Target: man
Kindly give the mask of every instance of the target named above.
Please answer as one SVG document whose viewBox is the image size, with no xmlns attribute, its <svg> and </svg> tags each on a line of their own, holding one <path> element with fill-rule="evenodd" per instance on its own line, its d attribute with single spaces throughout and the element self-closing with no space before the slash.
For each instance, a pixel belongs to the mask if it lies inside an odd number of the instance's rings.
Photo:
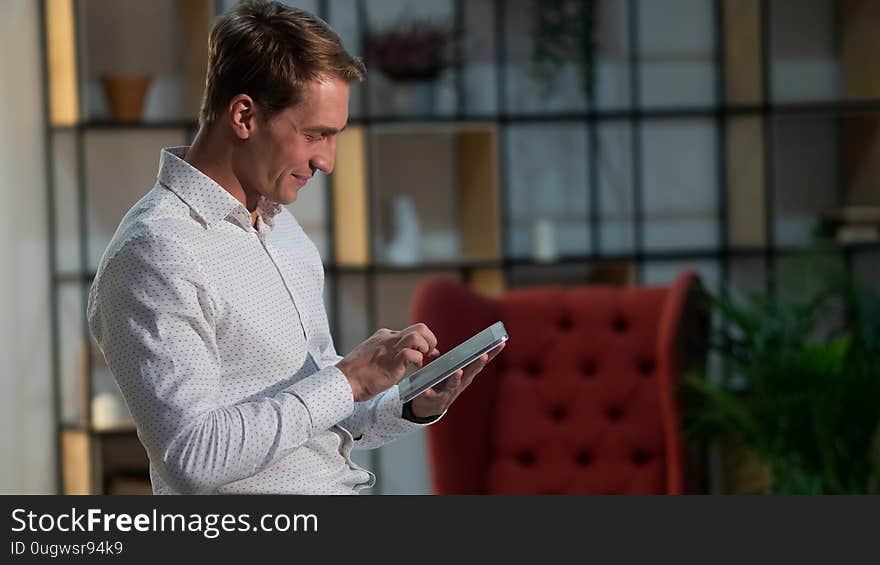
<svg viewBox="0 0 880 565">
<path fill-rule="evenodd" d="M 345 51 L 337 35 L 315 16 L 271 2 L 243 2 L 221 17 L 210 34 L 208 73 L 198 132 L 192 147 L 163 149 L 157 185 L 127 213 L 104 254 L 88 302 L 89 323 L 132 413 L 151 462 L 151 476 L 155 493 L 276 493 L 349 494 L 374 484 L 375 476 L 351 462 L 351 448 L 373 448 L 438 419 L 499 348 L 404 406 L 395 387 L 407 368 L 438 354 L 436 337 L 421 323 L 399 331 L 381 329 L 343 358 L 335 353 L 322 300 L 323 270 L 317 250 L 282 204 L 291 204 L 315 172 L 333 170 L 336 140 L 348 120 L 349 84 L 364 79 L 363 65 Z"/>
</svg>

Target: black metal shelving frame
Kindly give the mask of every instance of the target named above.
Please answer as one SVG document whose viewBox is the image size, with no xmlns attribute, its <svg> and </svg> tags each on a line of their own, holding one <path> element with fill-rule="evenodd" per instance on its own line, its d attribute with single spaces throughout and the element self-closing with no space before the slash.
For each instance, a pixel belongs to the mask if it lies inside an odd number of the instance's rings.
<svg viewBox="0 0 880 565">
<path fill-rule="evenodd" d="M 42 111 L 44 118 L 43 149 L 45 157 L 46 183 L 46 220 L 48 241 L 48 271 L 55 279 L 57 266 L 57 232 L 55 222 L 55 182 L 53 172 L 55 167 L 50 109 L 48 58 L 46 23 L 46 9 L 45 2 L 39 2 L 39 38 L 40 68 L 42 88 Z M 54 481 L 56 493 L 61 493 L 63 485 L 61 421 L 60 350 L 59 309 L 56 280 L 52 280 L 49 286 L 51 367 L 52 373 L 52 389 L 51 402 L 54 434 L 53 443 L 55 456 L 54 467 Z"/>
<path fill-rule="evenodd" d="M 509 284 L 512 269 L 545 263 L 511 257 L 509 240 L 511 203 L 506 174 L 510 163 L 507 139 L 509 127 L 522 124 L 582 124 L 587 138 L 587 176 L 585 186 L 589 203 L 587 216 L 589 249 L 582 254 L 562 257 L 554 263 L 590 265 L 599 262 L 624 262 L 634 265 L 637 282 L 643 282 L 647 262 L 678 261 L 712 261 L 718 265 L 722 292 L 727 293 L 731 280 L 731 261 L 744 258 L 761 259 L 768 273 L 779 257 L 799 253 L 798 247 L 778 247 L 775 243 L 775 200 L 773 139 L 774 117 L 839 117 L 862 114 L 880 114 L 880 100 L 850 100 L 791 103 L 773 103 L 772 83 L 771 0 L 760 0 L 762 102 L 753 104 L 727 103 L 725 92 L 726 81 L 723 0 L 712 0 L 714 35 L 714 104 L 689 107 L 641 108 L 638 0 L 627 0 L 629 108 L 611 110 L 592 108 L 574 112 L 518 113 L 509 111 L 508 78 L 505 69 L 508 55 L 507 18 L 509 7 L 507 0 L 491 0 L 493 18 L 490 24 L 494 39 L 496 86 L 496 114 L 468 113 L 463 65 L 457 65 L 453 80 L 457 106 L 451 116 L 370 116 L 369 81 L 359 90 L 361 113 L 350 121 L 368 131 L 375 126 L 400 123 L 439 124 L 491 123 L 497 125 L 501 223 L 501 255 L 497 260 L 436 262 L 404 267 L 373 263 L 356 267 L 336 265 L 334 254 L 333 190 L 326 190 L 327 251 L 325 270 L 331 283 L 329 298 L 332 330 L 336 339 L 340 328 L 340 280 L 346 276 L 362 277 L 367 297 L 367 326 L 376 328 L 377 279 L 383 274 L 456 272 L 466 281 L 476 269 L 500 269 Z M 90 131 L 179 130 L 191 141 L 199 125 L 195 120 L 166 120 L 127 124 L 88 119 L 74 125 L 55 126 L 50 121 L 49 79 L 46 43 L 46 0 L 40 0 L 40 42 L 43 84 L 44 140 L 47 186 L 50 288 L 53 389 L 52 402 L 56 433 L 56 490 L 62 493 L 61 432 L 76 425 L 62 421 L 59 290 L 62 285 L 80 285 L 84 306 L 94 273 L 90 272 L 84 138 Z M 646 121 L 695 119 L 713 120 L 716 139 L 718 245 L 707 248 L 657 251 L 646 250 L 644 239 L 645 226 L 642 141 L 642 126 Z M 738 247 L 729 244 L 729 224 L 726 133 L 729 120 L 740 117 L 762 118 L 765 237 L 762 246 Z M 599 125 L 616 122 L 628 125 L 631 143 L 630 162 L 633 196 L 633 247 L 629 253 L 603 253 L 601 233 L 601 199 L 598 170 L 600 156 Z M 58 272 L 58 233 L 55 223 L 57 200 L 53 140 L 63 132 L 74 136 L 80 264 L 80 272 Z M 449 0 L 456 37 L 463 40 L 468 26 L 465 0 Z M 839 251 L 850 266 L 856 253 L 880 250 L 878 243 L 844 246 Z M 79 3 L 88 0 L 73 0 L 78 64 L 83 61 Z M 357 22 L 362 38 L 368 24 L 366 0 L 355 0 Z M 317 14 L 334 25 L 330 15 L 331 0 L 317 0 Z M 85 387 L 92 389 L 91 347 L 88 352 Z M 372 187 L 368 187 L 370 226 L 376 214 Z M 455 41 L 454 59 L 464 63 L 463 41 Z M 81 337 L 88 339 L 88 326 L 83 312 Z M 375 251 L 372 232 L 367 246 L 372 257 Z M 84 422 L 91 422 L 90 406 L 86 402 Z M 222 10 L 223 2 L 215 1 L 215 12 Z M 369 66 L 363 45 L 358 46 Z M 772 290 L 772 277 L 767 277 L 768 288 Z"/>
</svg>

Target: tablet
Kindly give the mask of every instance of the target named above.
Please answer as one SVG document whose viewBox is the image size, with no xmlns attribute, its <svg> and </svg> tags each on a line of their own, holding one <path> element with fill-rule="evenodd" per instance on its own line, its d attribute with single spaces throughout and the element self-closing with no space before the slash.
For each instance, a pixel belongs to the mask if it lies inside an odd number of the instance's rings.
<svg viewBox="0 0 880 565">
<path fill-rule="evenodd" d="M 398 383 L 399 394 L 402 401 L 406 402 L 418 396 L 428 389 L 441 382 L 453 374 L 458 370 L 468 365 L 509 338 L 503 323 L 499 321 L 473 336 L 453 349 L 438 357 Z"/>
</svg>

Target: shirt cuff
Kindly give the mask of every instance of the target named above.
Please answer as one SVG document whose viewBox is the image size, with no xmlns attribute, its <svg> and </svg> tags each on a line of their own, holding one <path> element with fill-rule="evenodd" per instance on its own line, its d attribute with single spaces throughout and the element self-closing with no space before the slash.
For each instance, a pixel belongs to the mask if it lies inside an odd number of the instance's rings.
<svg viewBox="0 0 880 565">
<path fill-rule="evenodd" d="M 318 431 L 327 430 L 352 414 L 354 407 L 354 400 L 352 391 L 348 381 L 340 370 L 335 366 L 329 366 L 290 386 L 289 390 L 301 400 L 308 410 L 313 430 Z"/>
<path fill-rule="evenodd" d="M 405 418 L 403 408 L 404 403 L 400 398 L 398 387 L 394 386 L 383 397 L 378 410 L 380 419 L 390 428 L 396 429 L 401 433 L 407 433 L 416 429 L 423 428 L 428 425 L 435 423 L 446 414 L 444 413 L 427 423 L 418 423 Z"/>
<path fill-rule="evenodd" d="M 445 412 L 437 415 L 426 417 L 419 417 L 414 414 L 412 410 L 412 400 L 407 402 L 403 403 L 402 410 L 402 416 L 404 419 L 417 424 L 430 424 L 435 422 L 441 418 Z"/>
</svg>

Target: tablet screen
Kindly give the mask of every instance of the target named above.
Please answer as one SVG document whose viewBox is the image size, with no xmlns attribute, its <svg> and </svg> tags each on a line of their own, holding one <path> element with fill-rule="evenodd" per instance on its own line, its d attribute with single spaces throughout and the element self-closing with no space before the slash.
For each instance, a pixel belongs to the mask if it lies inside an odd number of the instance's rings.
<svg viewBox="0 0 880 565">
<path fill-rule="evenodd" d="M 485 329 L 429 363 L 411 375 L 403 379 L 398 385 L 401 401 L 406 402 L 419 395 L 426 390 L 437 384 L 477 359 L 482 355 L 508 339 L 508 335 L 503 323 L 499 321 Z"/>
</svg>

